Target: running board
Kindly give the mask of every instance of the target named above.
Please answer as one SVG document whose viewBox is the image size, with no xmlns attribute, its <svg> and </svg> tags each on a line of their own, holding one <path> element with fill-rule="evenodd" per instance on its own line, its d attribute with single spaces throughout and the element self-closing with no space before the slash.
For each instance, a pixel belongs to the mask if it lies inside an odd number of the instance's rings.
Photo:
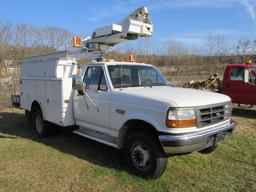
<svg viewBox="0 0 256 192">
<path fill-rule="evenodd" d="M 81 127 L 77 130 L 76 130 L 72 132 L 83 137 L 94 140 L 95 141 L 108 145 L 112 147 L 117 148 L 116 139 L 113 137 L 106 135 L 103 133 L 96 131 L 84 128 L 81 128 Z"/>
</svg>

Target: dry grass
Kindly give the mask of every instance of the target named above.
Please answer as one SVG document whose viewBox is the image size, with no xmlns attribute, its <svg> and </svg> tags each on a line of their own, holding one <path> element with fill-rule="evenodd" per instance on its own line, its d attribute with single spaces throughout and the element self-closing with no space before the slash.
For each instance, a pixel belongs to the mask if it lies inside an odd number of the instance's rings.
<svg viewBox="0 0 256 192">
<path fill-rule="evenodd" d="M 194 153 L 189 155 L 170 158 L 167 170 L 164 175 L 160 179 L 152 181 L 148 181 L 137 177 L 130 173 L 121 157 L 121 153 L 109 147 L 72 134 L 72 130 L 64 129 L 61 134 L 57 134 L 53 133 L 51 137 L 44 139 L 37 137 L 34 131 L 27 124 L 24 117 L 23 111 L 19 110 L 5 109 L 0 114 L 0 191 L 113 191 L 223 191 L 256 191 L 256 109 L 234 109 L 234 117 L 238 124 L 235 135 L 224 142 L 213 154 L 207 155 L 202 155 L 198 153 Z"/>
</svg>

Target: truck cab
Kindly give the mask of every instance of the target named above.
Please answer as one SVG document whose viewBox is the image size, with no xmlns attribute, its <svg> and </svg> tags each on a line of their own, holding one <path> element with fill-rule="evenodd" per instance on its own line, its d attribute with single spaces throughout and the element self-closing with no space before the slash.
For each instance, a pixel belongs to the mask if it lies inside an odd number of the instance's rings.
<svg viewBox="0 0 256 192">
<path fill-rule="evenodd" d="M 222 93 L 231 97 L 233 103 L 246 104 L 255 105 L 256 103 L 256 64 L 229 64 L 226 68 L 224 73 L 222 89 Z"/>
<path fill-rule="evenodd" d="M 215 150 L 218 145 L 223 141 L 226 136 L 231 134 L 236 126 L 235 122 L 231 120 L 231 102 L 230 97 L 221 94 L 191 89 L 180 88 L 172 86 L 154 65 L 140 63 L 111 61 L 112 62 L 98 62 L 85 65 L 83 72 L 80 76 L 73 77 L 74 103 L 73 107 L 75 123 L 80 127 L 75 133 L 125 151 L 126 158 L 134 171 L 141 176 L 146 177 L 155 178 L 162 174 L 167 162 L 166 159 L 170 156 L 190 153 L 196 151 L 203 153 L 209 153 Z"/>
</svg>

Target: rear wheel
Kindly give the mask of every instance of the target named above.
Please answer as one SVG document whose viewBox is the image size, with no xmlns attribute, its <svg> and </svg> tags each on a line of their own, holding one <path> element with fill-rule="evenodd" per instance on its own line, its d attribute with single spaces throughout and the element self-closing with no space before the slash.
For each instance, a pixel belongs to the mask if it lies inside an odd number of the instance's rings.
<svg viewBox="0 0 256 192">
<path fill-rule="evenodd" d="M 26 110 L 25 111 L 25 117 L 28 123 L 31 124 L 32 124 L 33 119 L 32 118 L 32 113 L 30 111 Z"/>
<path fill-rule="evenodd" d="M 33 126 L 36 130 L 38 135 L 42 137 L 44 137 L 48 136 L 49 132 L 48 125 L 47 127 L 48 123 L 47 122 L 43 120 L 43 116 L 40 108 L 36 108 L 34 111 L 33 116 Z"/>
<path fill-rule="evenodd" d="M 159 148 L 158 144 L 155 139 L 148 135 L 144 133 L 138 132 L 134 133 L 132 133 L 128 138 L 126 142 L 126 146 L 124 152 L 129 165 L 134 172 L 138 175 L 144 178 L 149 179 L 156 179 L 160 177 L 161 177 L 165 170 L 168 162 L 168 159 L 164 156 Z"/>
</svg>

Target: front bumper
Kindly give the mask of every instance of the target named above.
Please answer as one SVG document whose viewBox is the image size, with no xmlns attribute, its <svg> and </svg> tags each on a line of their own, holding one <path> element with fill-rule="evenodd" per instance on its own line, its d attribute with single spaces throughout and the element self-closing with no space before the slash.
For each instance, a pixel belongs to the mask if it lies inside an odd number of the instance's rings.
<svg viewBox="0 0 256 192">
<path fill-rule="evenodd" d="M 199 151 L 205 148 L 217 145 L 223 141 L 226 136 L 231 134 L 235 128 L 236 124 L 232 119 L 228 125 L 221 125 L 213 129 L 200 131 L 192 133 L 180 134 L 175 135 L 173 134 L 163 135 L 159 135 L 159 139 L 161 143 L 165 153 L 167 155 L 183 154 L 190 153 L 195 151 Z"/>
</svg>

